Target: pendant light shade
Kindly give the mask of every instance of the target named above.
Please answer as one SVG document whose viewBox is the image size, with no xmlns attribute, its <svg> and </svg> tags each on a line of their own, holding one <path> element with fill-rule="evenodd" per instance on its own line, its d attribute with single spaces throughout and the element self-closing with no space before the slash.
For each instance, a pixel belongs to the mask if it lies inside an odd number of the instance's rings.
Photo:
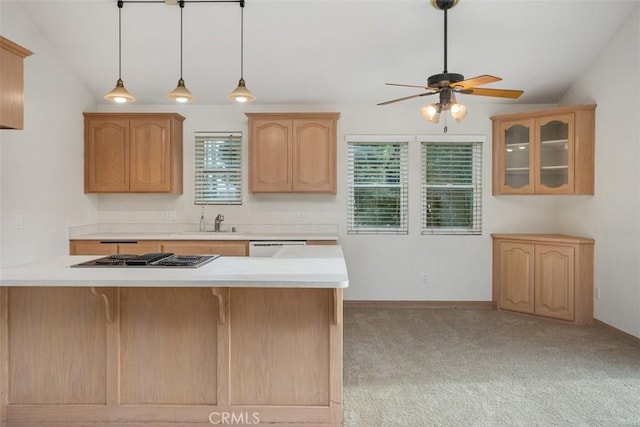
<svg viewBox="0 0 640 427">
<path fill-rule="evenodd" d="M 130 94 L 124 86 L 124 83 L 121 77 L 121 32 L 121 13 L 123 5 L 123 1 L 118 1 L 118 19 L 119 35 L 118 37 L 119 41 L 118 50 L 119 72 L 119 76 L 115 87 L 108 93 L 103 97 L 107 100 L 117 103 L 126 103 L 135 101 L 135 97 Z"/>
<path fill-rule="evenodd" d="M 245 82 L 243 78 L 241 78 L 237 87 L 233 92 L 228 95 L 228 99 L 235 101 L 239 103 L 243 103 L 255 101 L 255 97 L 246 87 Z"/>
<path fill-rule="evenodd" d="M 135 97 L 130 94 L 124 86 L 123 80 L 119 78 L 117 81 L 116 86 L 109 93 L 104 96 L 104 98 L 110 101 L 117 103 L 124 103 L 131 102 L 135 101 Z"/>
<path fill-rule="evenodd" d="M 246 86 L 245 81 L 243 77 L 243 34 L 244 33 L 243 26 L 243 22 L 244 0 L 240 0 L 241 16 L 241 76 L 238 85 L 235 90 L 230 93 L 227 98 L 232 101 L 239 103 L 244 103 L 251 102 L 255 101 L 256 97 L 252 94 Z"/>
<path fill-rule="evenodd" d="M 169 93 L 167 97 L 179 103 L 185 103 L 193 101 L 195 98 L 187 88 L 186 88 L 184 80 L 182 76 L 183 54 L 183 16 L 184 0 L 179 0 L 180 12 L 180 77 L 178 81 L 176 88 Z"/>
<path fill-rule="evenodd" d="M 167 95 L 171 99 L 172 99 L 179 103 L 185 103 L 193 101 L 195 98 L 187 88 L 186 88 L 184 80 L 180 77 L 177 87 Z"/>
</svg>

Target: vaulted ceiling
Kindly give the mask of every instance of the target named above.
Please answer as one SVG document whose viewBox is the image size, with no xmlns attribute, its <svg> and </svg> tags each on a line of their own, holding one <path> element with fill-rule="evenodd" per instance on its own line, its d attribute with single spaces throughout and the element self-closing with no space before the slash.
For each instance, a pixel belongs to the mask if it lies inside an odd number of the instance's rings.
<svg viewBox="0 0 640 427">
<path fill-rule="evenodd" d="M 427 76 L 443 72 L 443 12 L 434 8 L 429 0 L 246 0 L 244 11 L 244 79 L 261 104 L 371 104 L 420 92 L 415 89 L 385 86 L 385 82 L 425 85 Z M 501 76 L 504 80 L 485 87 L 524 89 L 524 96 L 514 101 L 474 97 L 473 102 L 555 103 L 590 64 L 637 6 L 639 1 L 587 0 L 461 0 L 449 13 L 448 71 L 471 77 L 481 74 Z M 118 76 L 118 10 L 115 0 L 17 0 L 65 64 L 99 101 L 114 85 Z M 141 104 L 169 104 L 166 94 L 175 87 L 179 74 L 180 42 L 180 8 L 160 2 L 144 4 L 125 1 L 122 11 L 122 76 L 126 86 Z M 240 3 L 187 3 L 184 9 L 184 80 L 199 104 L 227 104 L 226 95 L 237 85 L 240 74 Z"/>
</svg>

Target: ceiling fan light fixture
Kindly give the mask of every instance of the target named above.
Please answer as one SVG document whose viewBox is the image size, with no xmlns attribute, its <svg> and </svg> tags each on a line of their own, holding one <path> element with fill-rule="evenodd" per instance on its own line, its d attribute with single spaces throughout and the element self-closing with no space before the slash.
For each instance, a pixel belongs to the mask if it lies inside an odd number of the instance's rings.
<svg viewBox="0 0 640 427">
<path fill-rule="evenodd" d="M 456 121 L 457 122 L 461 122 L 465 117 L 467 113 L 467 108 L 466 106 L 462 104 L 454 103 L 455 104 L 451 104 L 450 110 L 453 117 Z"/>
<path fill-rule="evenodd" d="M 421 108 L 421 112 L 424 118 L 428 121 L 432 123 L 438 123 L 440 115 L 441 110 L 441 106 L 438 102 L 438 104 L 432 104 L 425 106 Z"/>
</svg>

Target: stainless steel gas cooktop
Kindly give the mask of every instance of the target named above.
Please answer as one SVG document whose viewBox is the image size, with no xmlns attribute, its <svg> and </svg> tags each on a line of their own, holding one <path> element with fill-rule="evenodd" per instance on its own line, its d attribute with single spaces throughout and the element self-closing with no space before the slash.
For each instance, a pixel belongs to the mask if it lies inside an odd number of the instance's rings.
<svg viewBox="0 0 640 427">
<path fill-rule="evenodd" d="M 148 253 L 143 255 L 127 254 L 116 254 L 73 265 L 71 267 L 145 267 L 168 267 L 197 268 L 214 260 L 220 255 L 176 255 L 172 253 Z"/>
</svg>

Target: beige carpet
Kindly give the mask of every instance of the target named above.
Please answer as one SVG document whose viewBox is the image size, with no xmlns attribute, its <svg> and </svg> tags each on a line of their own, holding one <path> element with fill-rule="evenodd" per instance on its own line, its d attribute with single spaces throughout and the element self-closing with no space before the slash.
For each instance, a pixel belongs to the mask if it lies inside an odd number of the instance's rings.
<svg viewBox="0 0 640 427">
<path fill-rule="evenodd" d="M 346 308 L 344 318 L 344 425 L 354 427 L 403 426 L 640 426 L 640 347 L 595 326 L 579 327 L 487 310 Z"/>
</svg>

